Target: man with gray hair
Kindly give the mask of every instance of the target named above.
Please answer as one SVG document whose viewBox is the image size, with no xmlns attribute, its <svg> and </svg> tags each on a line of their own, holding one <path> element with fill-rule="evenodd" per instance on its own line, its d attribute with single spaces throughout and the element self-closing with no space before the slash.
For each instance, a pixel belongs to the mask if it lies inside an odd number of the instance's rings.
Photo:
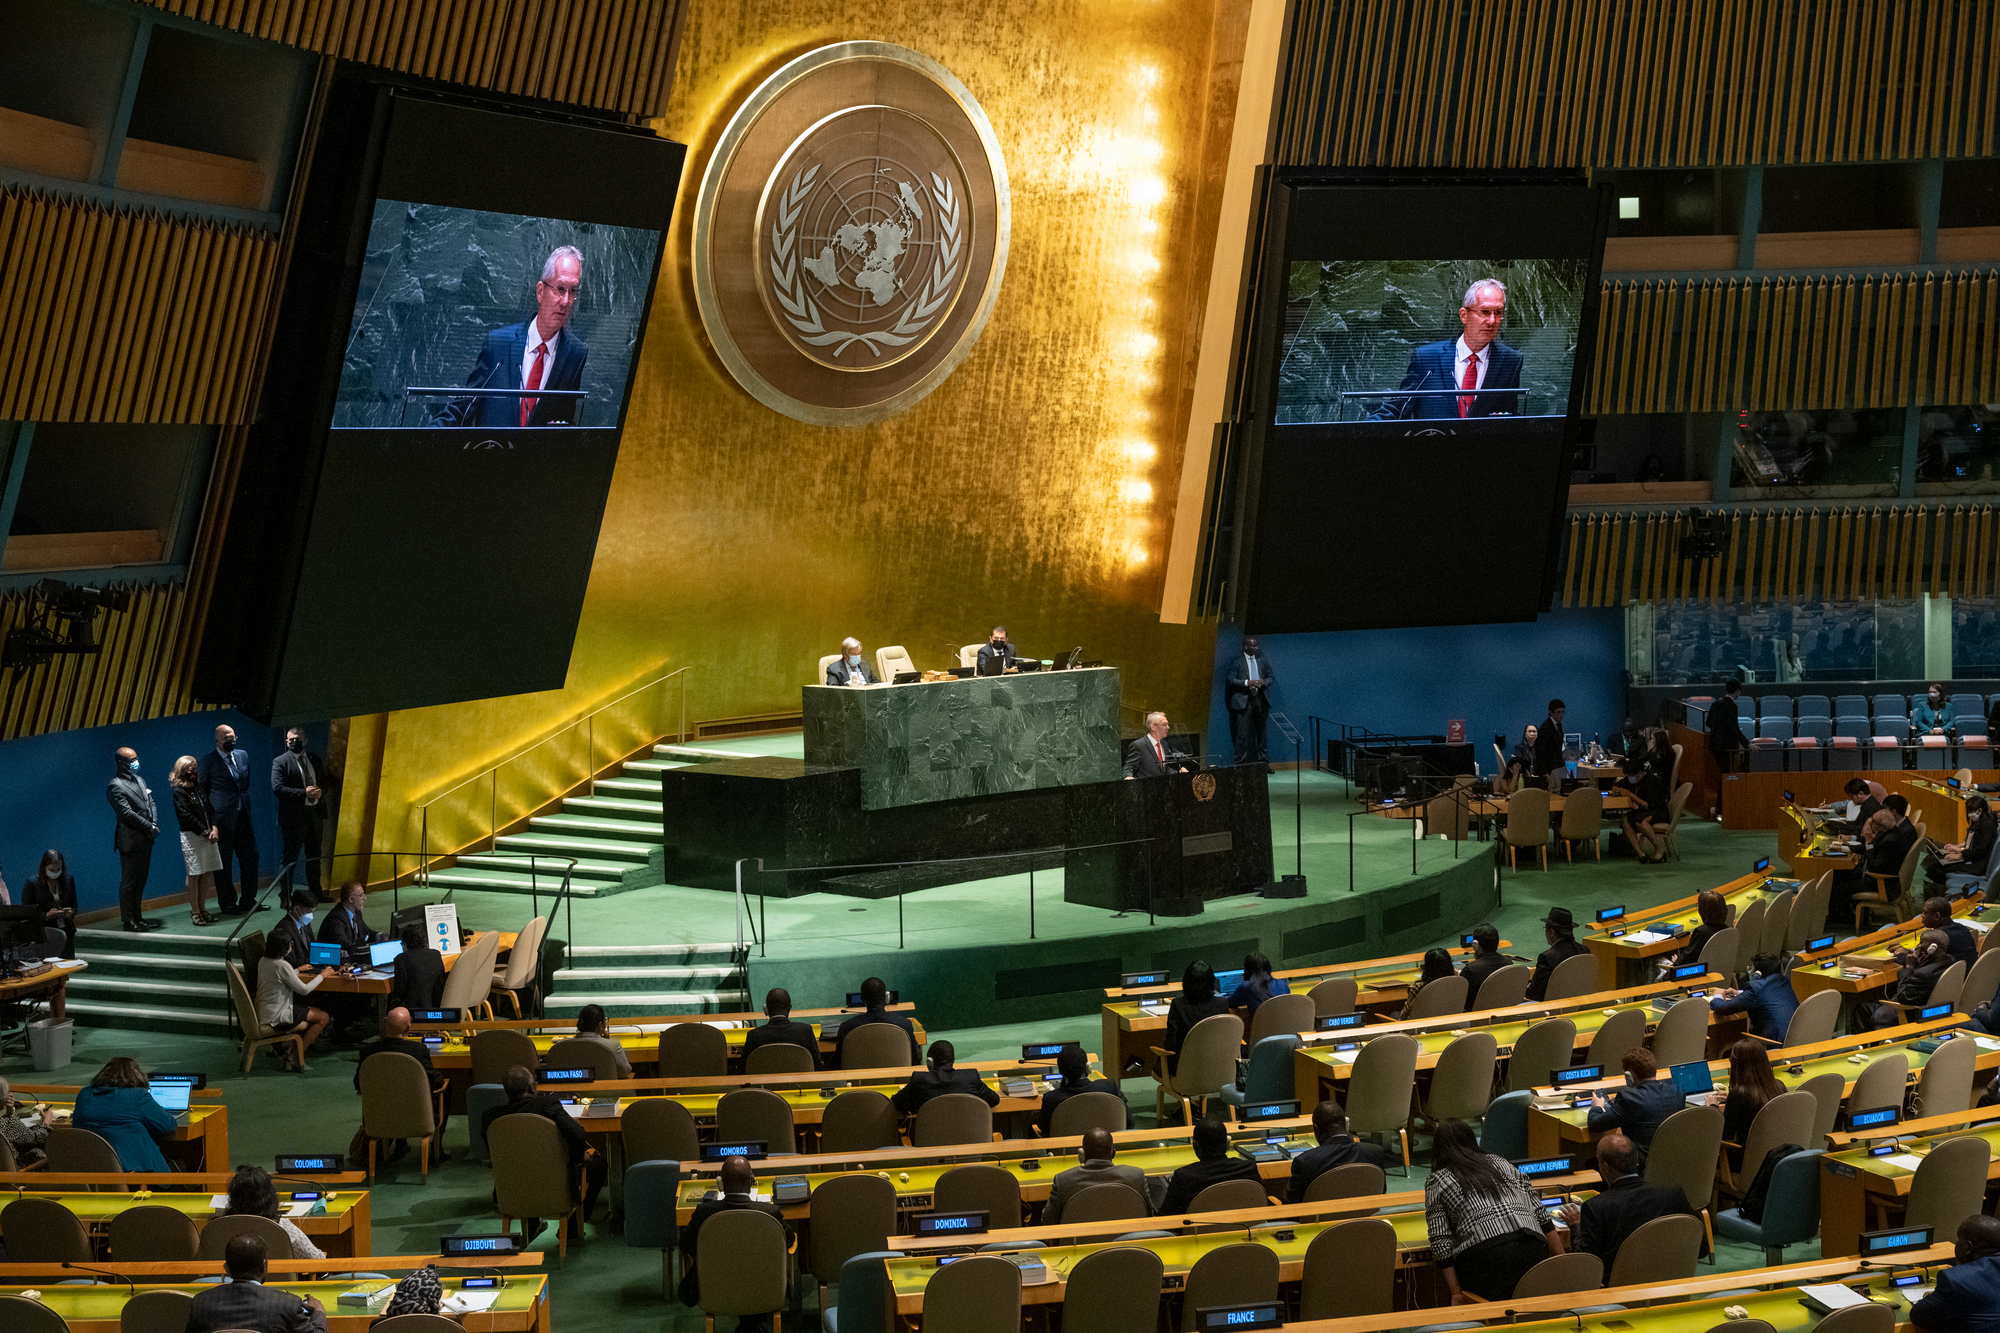
<svg viewBox="0 0 2000 1333">
<path fill-rule="evenodd" d="M 488 333 L 466 386 L 473 389 L 579 391 L 589 350 L 568 326 L 579 295 L 582 278 L 582 254 L 573 246 L 561 246 L 549 253 L 535 287 L 536 310 L 532 318 Z M 437 416 L 436 425 L 495 429 L 579 424 L 579 399 L 505 393 L 455 401 Z"/>
<path fill-rule="evenodd" d="M 1147 734 L 1135 740 L 1127 750 L 1123 770 L 1125 779 L 1156 777 L 1187 766 L 1188 757 L 1165 748 L 1165 742 L 1171 728 L 1166 713 L 1155 710 L 1146 715 Z"/>
<path fill-rule="evenodd" d="M 825 684 L 829 686 L 861 686 L 879 683 L 877 677 L 866 661 L 861 642 L 850 635 L 842 641 L 840 654 L 826 665 Z"/>
<path fill-rule="evenodd" d="M 1412 353 L 1400 391 L 1421 393 L 1418 397 L 1385 399 L 1374 415 L 1378 419 L 1430 419 L 1519 415 L 1523 411 L 1522 394 L 1501 391 L 1519 389 L 1523 355 L 1496 340 L 1505 318 L 1506 290 L 1502 282 L 1489 278 L 1473 282 L 1464 293 L 1458 315 L 1462 330 L 1459 338 L 1420 345 Z"/>
</svg>

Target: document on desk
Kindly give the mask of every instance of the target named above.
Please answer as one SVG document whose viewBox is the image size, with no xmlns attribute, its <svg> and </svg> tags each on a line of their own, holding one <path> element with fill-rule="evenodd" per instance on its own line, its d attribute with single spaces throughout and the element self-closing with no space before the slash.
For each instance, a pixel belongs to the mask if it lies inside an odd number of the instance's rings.
<svg viewBox="0 0 2000 1333">
<path fill-rule="evenodd" d="M 1815 1308 L 1830 1312 L 1849 1307 L 1870 1304 L 1868 1300 L 1850 1287 L 1840 1284 L 1820 1284 L 1816 1285 L 1803 1285 L 1797 1288 L 1799 1294 Z"/>
<path fill-rule="evenodd" d="M 1649 945 L 1673 938 L 1672 934 L 1650 930 L 1641 930 L 1630 934 L 1625 937 L 1625 942 L 1640 945 Z"/>
<path fill-rule="evenodd" d="M 451 1291 L 440 1300 L 440 1310 L 448 1315 L 488 1311 L 497 1301 L 501 1293 L 496 1289 L 474 1291 Z"/>
<path fill-rule="evenodd" d="M 1167 1004 L 1155 1004 L 1141 1003 L 1139 1007 L 1142 1014 L 1149 1017 L 1161 1017 L 1167 1015 L 1171 1007 Z"/>
<path fill-rule="evenodd" d="M 1923 1159 L 1917 1155 L 1905 1153 L 1903 1154 L 1894 1154 L 1881 1159 L 1890 1164 L 1912 1171 L 1917 1170 L 1922 1164 Z"/>
</svg>

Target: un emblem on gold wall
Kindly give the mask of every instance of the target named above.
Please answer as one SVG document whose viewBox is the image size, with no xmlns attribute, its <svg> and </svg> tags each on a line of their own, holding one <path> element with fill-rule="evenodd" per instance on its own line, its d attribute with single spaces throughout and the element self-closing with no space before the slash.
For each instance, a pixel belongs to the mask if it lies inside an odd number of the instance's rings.
<svg viewBox="0 0 2000 1333">
<path fill-rule="evenodd" d="M 950 72 L 917 52 L 882 43 L 852 42 L 821 48 L 788 63 L 756 89 L 731 119 L 703 176 L 693 234 L 694 281 L 703 324 L 728 370 L 748 392 L 776 410 L 817 425 L 859 424 L 892 415 L 931 392 L 972 349 L 997 299 L 1009 233 L 1008 187 L 998 144 L 978 104 Z"/>
</svg>

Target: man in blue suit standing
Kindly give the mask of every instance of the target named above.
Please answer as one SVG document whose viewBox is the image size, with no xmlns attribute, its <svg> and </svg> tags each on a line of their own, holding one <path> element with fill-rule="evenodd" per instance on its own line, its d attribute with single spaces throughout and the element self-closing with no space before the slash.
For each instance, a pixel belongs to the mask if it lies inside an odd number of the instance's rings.
<svg viewBox="0 0 2000 1333">
<path fill-rule="evenodd" d="M 1412 354 L 1400 391 L 1428 391 L 1417 397 L 1386 399 L 1374 415 L 1378 419 L 1413 419 L 1462 418 L 1520 414 L 1522 395 L 1492 391 L 1519 388 L 1523 355 L 1495 340 L 1504 322 L 1506 291 L 1504 285 L 1495 279 L 1481 279 L 1467 288 L 1459 314 L 1463 332 L 1458 339 L 1420 345 Z"/>
<path fill-rule="evenodd" d="M 550 252 L 536 287 L 537 312 L 532 319 L 488 333 L 466 385 L 470 388 L 578 390 L 587 360 L 587 347 L 567 328 L 581 284 L 581 253 L 566 245 Z M 489 396 L 456 401 L 439 413 L 434 424 L 441 426 L 504 428 L 577 424 L 579 399 Z"/>
<path fill-rule="evenodd" d="M 263 908 L 254 906 L 259 886 L 259 854 L 254 832 L 248 758 L 238 747 L 236 732 L 227 724 L 216 727 L 214 748 L 197 760 L 198 780 L 216 822 L 222 867 L 215 878 L 220 915 L 244 915 Z"/>
</svg>

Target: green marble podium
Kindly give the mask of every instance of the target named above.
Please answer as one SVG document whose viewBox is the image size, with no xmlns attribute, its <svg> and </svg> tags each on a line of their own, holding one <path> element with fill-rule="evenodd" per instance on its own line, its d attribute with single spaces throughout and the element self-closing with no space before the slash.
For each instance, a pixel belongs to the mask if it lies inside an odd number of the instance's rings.
<svg viewBox="0 0 2000 1333">
<path fill-rule="evenodd" d="M 880 810 L 969 797 L 1111 781 L 1121 777 L 1122 755 L 1119 725 L 1120 675 L 1114 667 L 859 688 L 803 687 L 804 755 L 806 766 L 859 769 L 863 810 Z"/>
</svg>

